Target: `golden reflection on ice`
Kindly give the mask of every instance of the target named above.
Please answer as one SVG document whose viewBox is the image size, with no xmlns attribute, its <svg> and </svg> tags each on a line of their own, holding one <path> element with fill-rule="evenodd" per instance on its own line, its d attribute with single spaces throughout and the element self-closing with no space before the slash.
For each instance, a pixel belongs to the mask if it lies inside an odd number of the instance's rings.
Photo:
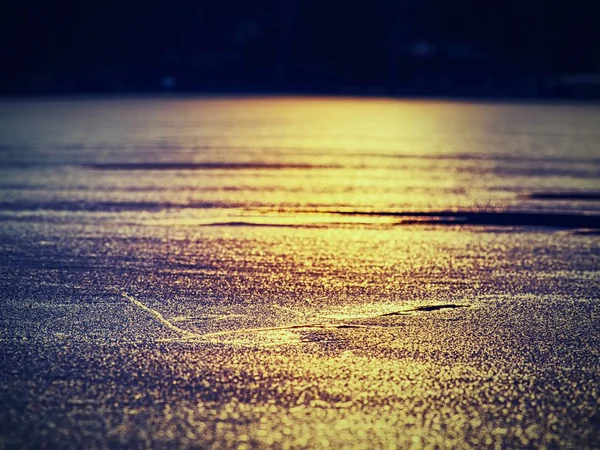
<svg viewBox="0 0 600 450">
<path fill-rule="evenodd" d="M 597 145 L 597 109 L 542 105 L 506 105 L 354 99 L 187 99 L 65 102 L 47 123 L 23 104 L 22 117 L 34 117 L 3 142 L 3 206 L 0 244 L 5 301 L 2 307 L 3 379 L 3 415 L 26 440 L 34 433 L 41 445 L 199 448 L 598 448 L 599 255 L 597 235 L 555 231 L 561 227 L 514 225 L 504 215 L 469 224 L 450 212 L 541 211 L 549 201 L 521 194 L 563 187 L 597 190 Z M 598 213 L 594 195 L 585 205 L 561 202 L 555 210 Z M 384 215 L 411 211 L 414 216 Z"/>
<path fill-rule="evenodd" d="M 393 208 L 397 210 L 427 210 L 457 207 L 476 200 L 476 181 L 465 169 L 477 167 L 478 161 L 447 159 L 447 155 L 457 151 L 453 135 L 444 132 L 452 123 L 469 121 L 471 113 L 468 109 L 461 112 L 437 107 L 436 103 L 380 100 L 328 99 L 323 98 L 303 99 L 273 99 L 252 101 L 252 128 L 236 130 L 238 134 L 219 141 L 217 149 L 204 151 L 196 156 L 194 163 L 220 163 L 223 169 L 179 173 L 179 181 L 202 191 L 202 201 L 246 205 L 249 209 L 259 205 L 276 208 L 347 208 L 377 210 Z M 248 111 L 246 102 L 226 102 L 227 111 L 234 116 L 237 108 L 244 114 Z M 251 163 L 253 168 L 230 170 L 231 163 Z M 214 120 L 218 122 L 218 107 Z M 273 117 L 277 117 L 277 124 L 273 125 Z"/>
</svg>

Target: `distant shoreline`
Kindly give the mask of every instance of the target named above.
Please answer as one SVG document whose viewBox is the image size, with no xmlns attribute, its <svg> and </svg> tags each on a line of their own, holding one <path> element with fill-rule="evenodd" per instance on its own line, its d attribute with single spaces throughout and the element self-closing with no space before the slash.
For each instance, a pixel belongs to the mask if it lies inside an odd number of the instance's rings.
<svg viewBox="0 0 600 450">
<path fill-rule="evenodd" d="M 517 96 L 455 95 L 376 95 L 364 93 L 360 94 L 351 94 L 335 92 L 305 91 L 253 91 L 249 90 L 197 91 L 132 91 L 62 91 L 0 93 L 0 101 L 23 100 L 38 100 L 61 101 L 87 100 L 152 99 L 183 99 L 270 98 L 317 98 L 378 100 L 440 102 L 482 103 L 503 104 L 523 103 L 530 104 L 548 104 L 585 105 L 595 106 L 600 105 L 600 98 L 590 98 L 555 96 Z"/>
</svg>

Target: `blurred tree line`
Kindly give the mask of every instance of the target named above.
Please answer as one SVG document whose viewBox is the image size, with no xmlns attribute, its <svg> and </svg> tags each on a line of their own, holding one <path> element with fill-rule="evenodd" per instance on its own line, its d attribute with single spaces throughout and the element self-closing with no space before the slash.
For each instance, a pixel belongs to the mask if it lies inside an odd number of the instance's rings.
<svg viewBox="0 0 600 450">
<path fill-rule="evenodd" d="M 556 74 L 600 72 L 600 1 L 506 0 L 486 3 L 479 0 L 375 0 L 356 2 L 312 0 L 225 0 L 133 1 L 22 0 L 2 3 L 0 19 L 2 61 L 1 92 L 69 91 L 149 91 L 165 89 L 210 91 L 235 90 L 321 92 L 428 93 L 540 93 L 545 81 Z"/>
</svg>

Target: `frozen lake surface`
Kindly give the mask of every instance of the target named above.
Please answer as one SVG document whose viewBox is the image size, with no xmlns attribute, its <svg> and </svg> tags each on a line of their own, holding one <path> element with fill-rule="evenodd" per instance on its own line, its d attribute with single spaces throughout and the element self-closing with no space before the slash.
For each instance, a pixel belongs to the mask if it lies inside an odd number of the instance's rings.
<svg viewBox="0 0 600 450">
<path fill-rule="evenodd" d="M 517 447 L 598 448 L 600 444 L 600 106 L 586 105 L 411 101 L 337 98 L 181 98 L 61 99 L 3 100 L 0 108 L 0 448 L 256 448 L 424 448 Z"/>
</svg>

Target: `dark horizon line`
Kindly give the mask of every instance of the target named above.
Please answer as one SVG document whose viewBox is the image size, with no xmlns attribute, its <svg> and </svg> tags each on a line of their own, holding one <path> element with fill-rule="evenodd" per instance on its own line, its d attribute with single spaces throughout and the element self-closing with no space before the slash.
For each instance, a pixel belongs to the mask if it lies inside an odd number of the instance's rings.
<svg viewBox="0 0 600 450">
<path fill-rule="evenodd" d="M 409 90 L 399 90 L 393 93 L 379 86 L 368 88 L 328 89 L 248 89 L 244 88 L 222 89 L 181 89 L 173 90 L 151 89 L 125 89 L 121 90 L 109 89 L 79 90 L 75 89 L 55 90 L 14 90 L 0 91 L 0 100 L 39 98 L 53 99 L 90 97 L 95 98 L 111 97 L 126 98 L 130 97 L 137 98 L 143 97 L 158 98 L 196 97 L 234 98 L 245 97 L 314 97 L 396 99 L 400 100 L 481 101 L 508 102 L 526 100 L 530 102 L 563 102 L 590 103 L 595 104 L 600 103 L 600 95 L 572 95 L 541 93 L 535 94 L 528 93 L 480 92 L 441 93 L 437 92 L 416 93 Z"/>
</svg>

